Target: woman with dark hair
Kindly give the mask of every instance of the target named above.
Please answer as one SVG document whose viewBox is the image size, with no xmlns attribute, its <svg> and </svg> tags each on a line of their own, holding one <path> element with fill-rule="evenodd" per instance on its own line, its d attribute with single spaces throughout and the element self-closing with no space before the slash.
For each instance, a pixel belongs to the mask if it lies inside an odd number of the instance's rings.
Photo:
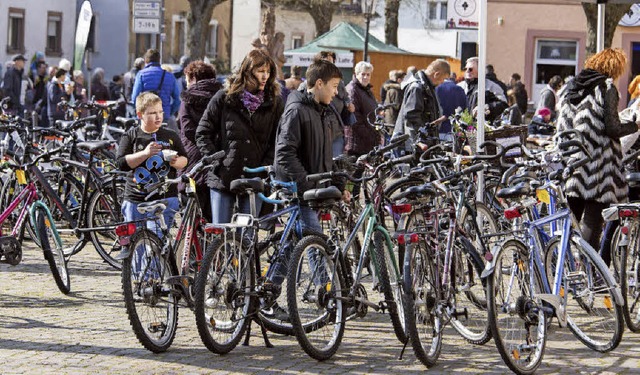
<svg viewBox="0 0 640 375">
<path fill-rule="evenodd" d="M 185 81 L 187 85 L 187 89 L 181 93 L 181 102 L 178 114 L 178 118 L 180 129 L 180 137 L 187 153 L 187 158 L 189 162 L 184 170 L 187 171 L 201 159 L 201 154 L 196 145 L 196 131 L 199 122 L 209 102 L 216 92 L 220 90 L 222 86 L 216 79 L 216 72 L 213 66 L 200 60 L 189 63 L 183 71 Z M 206 183 L 206 176 L 203 174 L 196 178 L 196 190 L 198 198 L 204 216 L 210 223 L 211 217 L 210 193 Z"/>
<path fill-rule="evenodd" d="M 229 191 L 230 182 L 244 175 L 243 167 L 255 167 L 272 164 L 277 126 L 283 111 L 283 104 L 280 94 L 280 85 L 277 80 L 276 65 L 269 55 L 260 50 L 252 50 L 244 59 L 237 73 L 229 78 L 228 87 L 217 92 L 210 101 L 198 125 L 195 138 L 197 147 L 203 155 L 209 155 L 221 150 L 226 151 L 226 156 L 209 170 L 207 183 L 211 190 L 212 223 L 226 223 L 230 221 L 236 196 Z M 246 197 L 239 202 L 241 212 L 249 213 L 249 203 Z"/>
<path fill-rule="evenodd" d="M 598 250 L 603 221 L 602 211 L 611 204 L 627 202 L 628 198 L 628 187 L 623 173 L 622 152 L 620 138 L 624 136 L 638 131 L 638 124 L 632 120 L 622 121 L 618 113 L 619 93 L 614 83 L 624 72 L 627 60 L 623 51 L 619 49 L 606 49 L 589 58 L 585 63 L 585 68 L 573 80 L 568 83 L 565 95 L 561 99 L 561 105 L 557 123 L 558 131 L 576 129 L 584 134 L 584 144 L 591 155 L 591 160 L 584 166 L 579 168 L 566 182 L 566 192 L 570 209 L 581 223 L 583 237 L 593 248 Z M 603 254 L 603 259 L 608 260 L 610 254 Z"/>
</svg>

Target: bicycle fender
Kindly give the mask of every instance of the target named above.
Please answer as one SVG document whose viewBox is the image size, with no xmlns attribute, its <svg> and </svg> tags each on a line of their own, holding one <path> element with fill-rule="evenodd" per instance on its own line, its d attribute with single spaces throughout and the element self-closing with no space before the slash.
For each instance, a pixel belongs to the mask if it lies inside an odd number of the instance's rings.
<svg viewBox="0 0 640 375">
<path fill-rule="evenodd" d="M 463 246 L 464 250 L 473 261 L 475 270 L 478 274 L 482 273 L 483 271 L 482 267 L 483 261 L 479 253 L 476 248 L 469 239 L 463 236 L 459 236 L 458 238 L 461 242 Z M 481 277 L 483 285 L 485 285 L 485 279 Z"/>
<path fill-rule="evenodd" d="M 589 255 L 595 263 L 596 263 L 603 269 L 609 270 L 605 263 L 602 259 L 588 242 L 581 237 L 576 235 L 577 236 L 573 236 L 572 240 L 577 241 Z M 620 286 L 615 280 L 613 274 L 610 272 L 606 272 L 604 276 L 609 284 L 614 286 L 613 295 L 615 299 L 615 303 L 620 306 L 624 305 L 623 299 Z"/>
<path fill-rule="evenodd" d="M 481 274 L 481 279 L 484 279 L 483 280 L 492 275 L 495 269 L 497 259 L 499 259 L 499 255 L 500 255 L 502 251 L 502 247 L 501 244 L 494 244 L 491 249 L 490 251 L 492 255 L 493 256 L 491 261 L 490 262 L 486 262 L 485 267 Z"/>
</svg>

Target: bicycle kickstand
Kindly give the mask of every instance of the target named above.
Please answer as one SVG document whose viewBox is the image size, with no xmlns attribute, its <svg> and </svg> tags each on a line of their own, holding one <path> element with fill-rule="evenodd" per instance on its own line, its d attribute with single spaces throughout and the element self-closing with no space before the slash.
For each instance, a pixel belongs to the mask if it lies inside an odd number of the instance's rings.
<svg viewBox="0 0 640 375">
<path fill-rule="evenodd" d="M 245 339 L 242 345 L 245 346 L 249 346 L 249 342 L 250 338 L 252 323 L 254 322 L 260 327 L 263 338 L 265 345 L 265 347 L 269 348 L 273 348 L 274 346 L 270 341 L 267 334 L 267 330 L 259 319 L 255 317 L 251 317 L 251 321 L 249 323 L 246 334 Z"/>
</svg>

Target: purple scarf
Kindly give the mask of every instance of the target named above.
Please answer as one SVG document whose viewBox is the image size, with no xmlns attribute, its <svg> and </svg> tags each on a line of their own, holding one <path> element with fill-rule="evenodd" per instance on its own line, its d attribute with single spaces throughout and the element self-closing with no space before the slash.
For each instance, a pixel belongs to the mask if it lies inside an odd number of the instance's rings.
<svg viewBox="0 0 640 375">
<path fill-rule="evenodd" d="M 241 99 L 244 105 L 249 111 L 249 112 L 254 113 L 260 106 L 264 100 L 264 91 L 260 91 L 255 95 L 246 90 L 242 94 Z"/>
</svg>

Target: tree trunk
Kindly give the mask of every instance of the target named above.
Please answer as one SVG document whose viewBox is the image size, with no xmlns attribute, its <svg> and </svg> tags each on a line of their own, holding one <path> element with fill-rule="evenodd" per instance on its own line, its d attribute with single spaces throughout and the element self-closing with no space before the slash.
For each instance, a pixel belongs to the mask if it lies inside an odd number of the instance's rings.
<svg viewBox="0 0 640 375">
<path fill-rule="evenodd" d="M 398 39 L 397 35 L 398 27 L 398 16 L 399 12 L 400 0 L 387 0 L 385 6 L 385 43 L 395 45 L 397 48 L 398 44 Z"/>
<path fill-rule="evenodd" d="M 604 45 L 605 49 L 611 47 L 613 37 L 618 24 L 624 15 L 630 10 L 631 6 L 630 4 L 609 4 L 605 6 L 605 22 Z M 587 19 L 587 33 L 586 52 L 587 58 L 597 52 L 597 27 L 598 19 L 597 4 L 587 4 L 583 3 L 582 5 Z"/>
<path fill-rule="evenodd" d="M 337 3 L 328 3 L 323 0 L 309 0 L 306 5 L 307 5 L 308 12 L 312 17 L 314 21 L 316 28 L 316 32 L 315 37 L 319 36 L 325 33 L 330 30 L 332 18 L 337 8 Z"/>
<path fill-rule="evenodd" d="M 190 5 L 190 11 L 187 18 L 188 22 L 189 30 L 187 37 L 187 54 L 192 60 L 205 58 L 206 36 L 214 7 L 226 0 L 188 0 Z"/>
</svg>

